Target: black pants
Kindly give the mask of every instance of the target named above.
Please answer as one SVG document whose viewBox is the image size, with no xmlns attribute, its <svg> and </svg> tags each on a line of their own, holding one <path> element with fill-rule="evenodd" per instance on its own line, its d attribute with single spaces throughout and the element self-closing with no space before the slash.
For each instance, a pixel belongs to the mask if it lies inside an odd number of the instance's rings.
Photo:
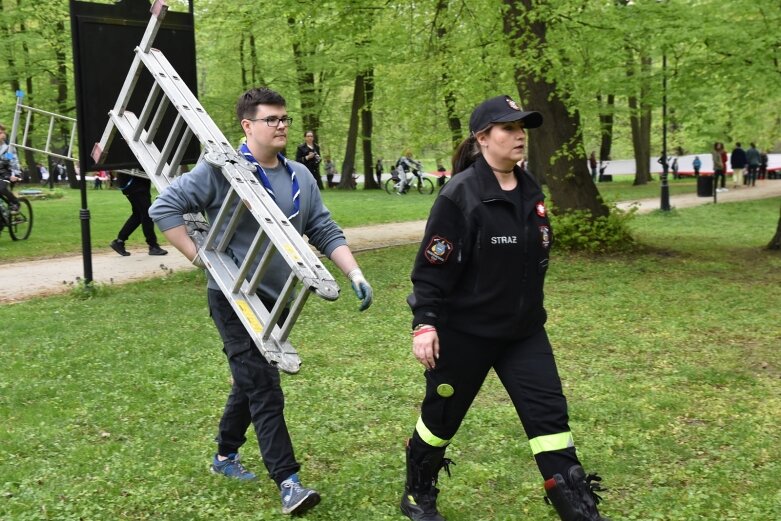
<svg viewBox="0 0 781 521">
<path fill-rule="evenodd" d="M 721 188 L 725 188 L 725 174 L 724 170 L 715 169 L 714 174 L 714 188 L 717 188 L 719 183 L 719 178 L 721 183 Z"/>
<path fill-rule="evenodd" d="M 19 200 L 13 193 L 10 188 L 10 182 L 5 180 L 0 179 L 0 195 L 6 199 L 8 203 L 14 205 L 19 205 Z"/>
<path fill-rule="evenodd" d="M 524 339 L 499 341 L 486 339 L 457 332 L 444 328 L 438 328 L 440 343 L 440 356 L 433 371 L 425 371 L 426 394 L 421 407 L 421 416 L 413 436 L 411 451 L 415 459 L 424 457 L 426 452 L 433 452 L 453 438 L 491 368 L 495 370 L 511 399 L 531 444 L 538 447 L 547 445 L 546 440 L 553 437 L 569 435 L 567 404 L 562 389 L 550 343 L 544 329 Z M 535 459 L 544 480 L 556 473 L 565 475 L 570 466 L 579 463 L 573 446 L 558 445 L 554 450 L 535 451 Z"/>
<path fill-rule="evenodd" d="M 227 400 L 220 423 L 217 437 L 218 453 L 224 456 L 237 452 L 246 440 L 246 432 L 250 424 L 254 425 L 261 455 L 270 476 L 279 485 L 292 474 L 298 472 L 300 467 L 295 458 L 291 441 L 284 417 L 284 396 L 281 388 L 279 372 L 263 358 L 228 301 L 221 291 L 208 289 L 208 300 L 210 313 L 222 339 L 233 381 L 233 385 Z M 286 311 L 281 318 L 280 323 L 286 318 Z M 270 308 L 272 303 L 263 302 Z"/>
<path fill-rule="evenodd" d="M 748 174 L 746 178 L 746 184 L 751 186 L 755 186 L 759 173 L 759 165 L 749 165 L 747 170 Z"/>
<path fill-rule="evenodd" d="M 148 213 L 151 203 L 151 194 L 147 191 L 139 191 L 128 194 L 125 194 L 131 205 L 132 213 L 118 233 L 117 238 L 122 241 L 127 241 L 132 233 L 141 225 L 147 244 L 151 247 L 159 246 L 157 240 L 154 229 L 154 223 Z"/>
</svg>

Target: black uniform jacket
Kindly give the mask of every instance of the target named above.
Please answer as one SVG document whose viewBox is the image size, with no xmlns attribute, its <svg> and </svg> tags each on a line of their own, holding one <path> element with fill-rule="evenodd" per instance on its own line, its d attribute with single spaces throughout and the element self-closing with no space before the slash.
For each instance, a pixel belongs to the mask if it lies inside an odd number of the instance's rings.
<svg viewBox="0 0 781 521">
<path fill-rule="evenodd" d="M 311 159 L 306 159 L 306 156 L 313 151 L 320 157 L 320 150 L 319 145 L 315 143 L 312 150 L 309 148 L 306 142 L 298 146 L 296 152 L 296 161 L 297 161 L 305 165 L 310 172 L 315 175 L 319 175 L 319 168 L 320 160 L 315 157 Z"/>
<path fill-rule="evenodd" d="M 516 167 L 515 174 L 519 181 L 520 193 L 503 191 L 492 171 L 481 155 L 474 164 L 454 177 L 442 190 L 432 208 L 412 273 L 413 293 L 408 300 L 413 312 L 413 327 L 418 324 L 430 324 L 488 338 L 520 338 L 538 331 L 547 320 L 543 305 L 543 287 L 552 241 L 552 233 L 542 190 L 532 175 Z"/>
</svg>

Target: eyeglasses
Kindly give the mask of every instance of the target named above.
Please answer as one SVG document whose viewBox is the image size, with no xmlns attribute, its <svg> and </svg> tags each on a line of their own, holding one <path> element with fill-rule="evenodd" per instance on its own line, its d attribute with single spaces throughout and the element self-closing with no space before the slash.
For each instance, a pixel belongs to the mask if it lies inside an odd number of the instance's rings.
<svg viewBox="0 0 781 521">
<path fill-rule="evenodd" d="M 246 118 L 250 121 L 263 121 L 270 127 L 278 127 L 280 123 L 284 123 L 285 126 L 290 127 L 292 124 L 294 118 L 287 116 L 280 117 L 274 116 L 268 116 L 270 117 L 252 119 Z"/>
</svg>

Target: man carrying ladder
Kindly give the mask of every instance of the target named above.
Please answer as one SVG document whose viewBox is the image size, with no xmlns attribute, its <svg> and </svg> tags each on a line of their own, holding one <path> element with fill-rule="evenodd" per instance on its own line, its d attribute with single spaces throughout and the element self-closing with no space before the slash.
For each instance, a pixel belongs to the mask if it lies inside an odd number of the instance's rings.
<svg viewBox="0 0 781 521">
<path fill-rule="evenodd" d="M 254 425 L 263 461 L 281 492 L 283 514 L 299 514 L 315 506 L 321 498 L 316 491 L 301 485 L 297 474 L 299 470 L 283 414 L 284 400 L 278 369 L 263 357 L 232 306 L 209 271 L 208 276 L 208 301 L 211 315 L 221 336 L 234 382 L 221 419 L 217 439 L 218 449 L 211 466 L 212 472 L 243 480 L 255 479 L 255 475 L 241 465 L 238 454 L 250 422 Z M 372 301 L 372 289 L 364 277 L 346 242 L 344 235 L 323 203 L 313 177 L 302 164 L 286 159 L 281 153 L 287 143 L 288 133 L 292 120 L 287 114 L 285 98 L 268 88 L 255 88 L 239 96 L 236 108 L 237 117 L 247 139 L 238 152 L 254 166 L 257 178 L 296 231 L 307 236 L 310 243 L 331 260 L 349 279 L 356 294 L 361 301 L 360 311 L 367 309 Z M 205 212 L 210 223 L 219 222 L 217 216 L 231 188 L 230 182 L 214 165 L 202 160 L 191 172 L 175 179 L 152 205 L 150 215 L 171 244 L 197 265 L 202 266 L 197 246 L 187 233 L 184 215 Z M 280 297 L 292 269 L 277 251 L 263 272 L 257 292 L 266 307 L 272 310 Z M 258 232 L 258 222 L 245 211 L 236 223 L 229 223 L 236 228 L 226 249 L 238 266 L 242 265 Z M 286 309 L 277 322 L 284 323 L 287 313 Z M 233 206 L 243 202 L 238 198 Z"/>
</svg>

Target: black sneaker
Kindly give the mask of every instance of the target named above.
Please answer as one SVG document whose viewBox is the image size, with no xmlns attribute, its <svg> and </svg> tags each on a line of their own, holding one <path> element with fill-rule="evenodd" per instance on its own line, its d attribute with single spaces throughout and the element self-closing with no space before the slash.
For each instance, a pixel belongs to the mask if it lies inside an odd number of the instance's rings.
<svg viewBox="0 0 781 521">
<path fill-rule="evenodd" d="M 158 256 L 166 255 L 169 251 L 165 250 L 158 246 L 153 246 L 149 248 L 149 255 Z"/>
<path fill-rule="evenodd" d="M 122 256 L 127 256 L 132 255 L 125 248 L 125 242 L 118 239 L 114 239 L 110 244 L 111 248 L 116 252 Z"/>
</svg>

